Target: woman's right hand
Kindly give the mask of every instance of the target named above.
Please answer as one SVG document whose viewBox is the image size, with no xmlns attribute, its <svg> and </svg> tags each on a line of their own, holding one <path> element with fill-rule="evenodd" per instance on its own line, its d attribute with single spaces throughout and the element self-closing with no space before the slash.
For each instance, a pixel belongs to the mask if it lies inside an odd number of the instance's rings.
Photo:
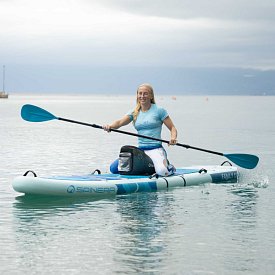
<svg viewBox="0 0 275 275">
<path fill-rule="evenodd" d="M 117 129 L 130 123 L 131 121 L 129 116 L 127 115 L 124 116 L 124 117 L 111 123 L 110 125 L 108 124 L 102 126 L 103 129 L 108 132 L 111 132 L 111 129 Z"/>
<path fill-rule="evenodd" d="M 106 124 L 108 125 L 103 125 L 102 127 L 104 131 L 110 132 L 111 130 L 111 129 L 110 125 Z"/>
</svg>

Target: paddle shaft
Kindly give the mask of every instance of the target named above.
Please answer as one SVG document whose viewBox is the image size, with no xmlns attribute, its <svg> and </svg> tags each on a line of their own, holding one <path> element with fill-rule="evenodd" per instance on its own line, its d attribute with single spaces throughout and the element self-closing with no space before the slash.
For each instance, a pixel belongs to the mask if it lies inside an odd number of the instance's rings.
<svg viewBox="0 0 275 275">
<path fill-rule="evenodd" d="M 67 122 L 88 126 L 100 129 L 103 129 L 103 127 L 96 124 L 91 124 L 63 118 L 59 117 L 59 118 L 47 111 L 39 107 L 27 104 L 22 107 L 21 112 L 21 116 L 24 120 L 32 122 L 42 122 L 51 120 L 56 119 L 61 120 Z M 259 159 L 257 156 L 249 154 L 226 154 L 214 151 L 191 146 L 190 145 L 177 143 L 175 145 L 189 149 L 189 148 L 217 155 L 226 157 L 231 161 L 239 166 L 247 169 L 251 169 L 255 168 L 258 163 Z M 133 133 L 115 129 L 111 128 L 110 131 L 129 135 L 158 141 L 169 144 L 169 141 Z"/>
<path fill-rule="evenodd" d="M 157 141 L 161 141 L 161 142 L 169 144 L 169 141 L 152 137 L 150 137 L 134 133 L 116 129 L 111 128 L 110 131 L 116 132 L 118 133 L 125 134 L 137 137 L 145 138 Z M 218 155 L 223 156 L 224 156 L 224 154 L 219 152 L 214 151 L 200 148 L 191 146 L 186 144 L 176 143 L 175 145 L 186 148 L 187 149 L 192 149 L 201 151 Z M 86 126 L 89 126 L 94 128 L 103 129 L 103 127 L 99 125 L 95 124 L 91 124 L 63 118 L 59 117 L 56 118 L 59 120 L 61 120 L 67 122 L 78 124 Z"/>
</svg>

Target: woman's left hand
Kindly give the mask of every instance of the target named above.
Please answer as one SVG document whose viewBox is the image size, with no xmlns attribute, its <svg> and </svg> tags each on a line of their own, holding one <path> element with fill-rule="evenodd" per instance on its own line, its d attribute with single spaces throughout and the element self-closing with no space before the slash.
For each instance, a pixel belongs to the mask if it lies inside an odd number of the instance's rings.
<svg viewBox="0 0 275 275">
<path fill-rule="evenodd" d="M 169 146 L 172 145 L 176 145 L 177 143 L 177 130 L 174 125 L 170 117 L 169 116 L 165 118 L 164 123 L 170 131 L 171 133 L 169 144 Z"/>
<path fill-rule="evenodd" d="M 169 145 L 176 145 L 177 144 L 177 140 L 175 139 L 171 139 L 169 143 Z"/>
</svg>

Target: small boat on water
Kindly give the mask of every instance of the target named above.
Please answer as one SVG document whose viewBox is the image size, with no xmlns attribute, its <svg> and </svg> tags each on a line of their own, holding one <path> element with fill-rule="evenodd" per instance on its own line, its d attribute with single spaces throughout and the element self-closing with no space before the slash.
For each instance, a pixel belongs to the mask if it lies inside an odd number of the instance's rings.
<svg viewBox="0 0 275 275">
<path fill-rule="evenodd" d="M 5 64 L 3 67 L 3 91 L 0 91 L 0 98 L 5 99 L 7 99 L 9 95 L 7 95 L 9 94 L 5 92 Z"/>
<path fill-rule="evenodd" d="M 7 99 L 8 98 L 8 94 L 3 91 L 1 91 L 0 94 L 0 98 Z"/>
</svg>

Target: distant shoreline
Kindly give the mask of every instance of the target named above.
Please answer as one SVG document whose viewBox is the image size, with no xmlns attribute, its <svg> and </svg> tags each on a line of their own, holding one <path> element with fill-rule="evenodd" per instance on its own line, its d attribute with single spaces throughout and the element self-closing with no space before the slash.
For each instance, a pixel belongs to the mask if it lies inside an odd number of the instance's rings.
<svg viewBox="0 0 275 275">
<path fill-rule="evenodd" d="M 65 93 L 55 93 L 51 92 L 47 93 L 23 92 L 9 92 L 9 97 L 17 96 L 19 97 L 30 96 L 45 97 L 43 96 L 55 97 L 53 96 L 64 97 L 68 96 L 71 97 L 85 97 L 89 96 L 94 97 L 92 96 L 99 97 L 120 97 L 131 96 L 129 97 L 136 96 L 132 93 L 104 93 L 100 92 L 96 93 L 75 93 L 71 92 Z M 274 94 L 262 93 L 253 93 L 249 94 L 243 93 L 240 94 L 230 93 L 221 94 L 217 93 L 211 93 L 207 94 L 199 93 L 159 93 L 155 92 L 158 97 L 171 97 L 192 96 L 204 97 L 219 96 L 257 96 L 261 97 L 268 96 L 275 96 L 275 92 Z"/>
</svg>

